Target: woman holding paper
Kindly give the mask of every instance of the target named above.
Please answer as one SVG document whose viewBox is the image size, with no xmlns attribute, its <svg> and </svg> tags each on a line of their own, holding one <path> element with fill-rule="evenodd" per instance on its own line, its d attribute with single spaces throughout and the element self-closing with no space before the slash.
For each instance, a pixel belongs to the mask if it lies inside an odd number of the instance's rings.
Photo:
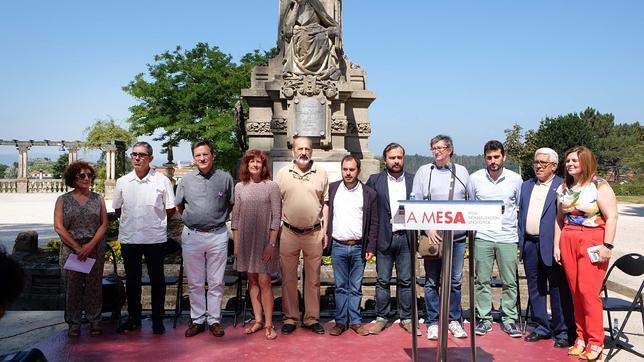
<svg viewBox="0 0 644 362">
<path fill-rule="evenodd" d="M 75 189 L 58 197 L 54 211 L 54 228 L 62 240 L 60 252 L 60 262 L 63 272 L 66 289 L 66 302 L 65 319 L 69 326 L 68 335 L 74 337 L 80 335 L 81 317 L 83 309 L 90 324 L 90 334 L 99 335 L 103 332 L 100 325 L 102 301 L 101 279 L 103 274 L 104 256 L 104 237 L 108 223 L 104 199 L 98 194 L 90 190 L 95 178 L 95 169 L 87 163 L 82 161 L 75 161 L 66 168 L 63 176 L 67 186 Z M 70 270 L 72 268 L 78 270 L 90 268 L 88 273 Z"/>
<path fill-rule="evenodd" d="M 554 259 L 563 265 L 573 298 L 577 338 L 574 345 L 569 348 L 568 354 L 589 360 L 595 360 L 602 357 L 604 336 L 602 303 L 599 295 L 612 250 L 618 214 L 615 195 L 607 181 L 596 176 L 597 164 L 592 152 L 583 145 L 567 150 L 565 158 L 565 182 L 557 188 L 558 202 L 558 213 L 554 237 Z"/>
</svg>

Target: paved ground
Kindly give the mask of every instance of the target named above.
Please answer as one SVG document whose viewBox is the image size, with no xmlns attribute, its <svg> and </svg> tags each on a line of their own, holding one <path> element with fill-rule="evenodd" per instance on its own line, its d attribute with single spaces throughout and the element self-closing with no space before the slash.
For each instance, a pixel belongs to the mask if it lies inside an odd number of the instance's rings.
<svg viewBox="0 0 644 362">
<path fill-rule="evenodd" d="M 36 230 L 40 236 L 40 245 L 45 245 L 47 240 L 58 237 L 53 230 L 53 207 L 57 194 L 0 194 L 0 244 L 5 246 L 10 253 L 17 233 L 21 231 Z M 66 329 L 61 311 L 9 311 L 4 319 L 0 320 L 0 354 L 10 351 L 25 348 Z M 614 260 L 621 256 L 631 252 L 644 253 L 644 228 L 642 224 L 644 213 L 644 205 L 634 204 L 619 204 L 619 217 Z M 639 315 L 633 315 L 626 326 L 626 336 L 638 351 L 644 351 L 644 331 L 641 324 L 642 320 Z M 624 295 L 631 297 L 641 282 L 621 273 L 616 273 L 610 288 Z M 614 360 L 619 361 L 626 361 L 637 360 L 635 356 L 621 351 Z M 618 314 L 613 317 L 623 321 L 623 314 Z"/>
</svg>

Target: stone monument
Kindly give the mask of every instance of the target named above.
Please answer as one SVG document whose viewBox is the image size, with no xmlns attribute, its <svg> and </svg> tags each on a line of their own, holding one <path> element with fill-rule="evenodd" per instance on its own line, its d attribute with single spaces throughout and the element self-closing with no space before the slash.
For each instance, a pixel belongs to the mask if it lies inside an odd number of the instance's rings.
<svg viewBox="0 0 644 362">
<path fill-rule="evenodd" d="M 337 177 L 340 171 L 339 162 L 344 155 L 352 154 L 362 158 L 362 170 L 360 178 L 364 180 L 371 174 L 379 171 L 379 163 L 368 150 L 368 140 L 371 133 L 371 127 L 368 115 L 368 107 L 376 98 L 375 93 L 367 89 L 367 74 L 359 65 L 352 63 L 344 53 L 342 43 L 342 21 L 341 0 L 279 0 L 280 16 L 277 35 L 279 54 L 268 61 L 268 65 L 256 66 L 252 71 L 251 88 L 242 90 L 242 98 L 246 100 L 249 106 L 248 120 L 245 127 L 248 137 L 248 147 L 267 151 L 272 162 L 273 174 L 292 159 L 291 147 L 293 136 L 307 136 L 313 139 L 313 159 Z"/>
</svg>

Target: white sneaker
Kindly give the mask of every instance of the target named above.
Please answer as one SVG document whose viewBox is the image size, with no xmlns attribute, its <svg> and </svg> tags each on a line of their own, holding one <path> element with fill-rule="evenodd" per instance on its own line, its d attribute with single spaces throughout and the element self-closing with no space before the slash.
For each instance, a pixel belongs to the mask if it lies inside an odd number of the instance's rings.
<svg viewBox="0 0 644 362">
<path fill-rule="evenodd" d="M 451 321 L 449 324 L 448 328 L 454 337 L 459 338 L 467 338 L 467 334 L 458 321 Z"/>
<path fill-rule="evenodd" d="M 437 340 L 438 338 L 438 325 L 431 325 L 428 327 L 427 334 L 427 339 L 430 340 Z"/>
</svg>

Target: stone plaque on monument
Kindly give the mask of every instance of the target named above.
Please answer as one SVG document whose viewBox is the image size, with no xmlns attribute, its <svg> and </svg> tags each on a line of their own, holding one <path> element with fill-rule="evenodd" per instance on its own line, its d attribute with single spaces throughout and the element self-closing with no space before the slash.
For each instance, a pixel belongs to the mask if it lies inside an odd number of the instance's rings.
<svg viewBox="0 0 644 362">
<path fill-rule="evenodd" d="M 327 107 L 325 98 L 303 97 L 298 97 L 294 99 L 295 109 L 295 135 L 299 136 L 318 137 L 325 136 L 326 114 Z"/>
</svg>

